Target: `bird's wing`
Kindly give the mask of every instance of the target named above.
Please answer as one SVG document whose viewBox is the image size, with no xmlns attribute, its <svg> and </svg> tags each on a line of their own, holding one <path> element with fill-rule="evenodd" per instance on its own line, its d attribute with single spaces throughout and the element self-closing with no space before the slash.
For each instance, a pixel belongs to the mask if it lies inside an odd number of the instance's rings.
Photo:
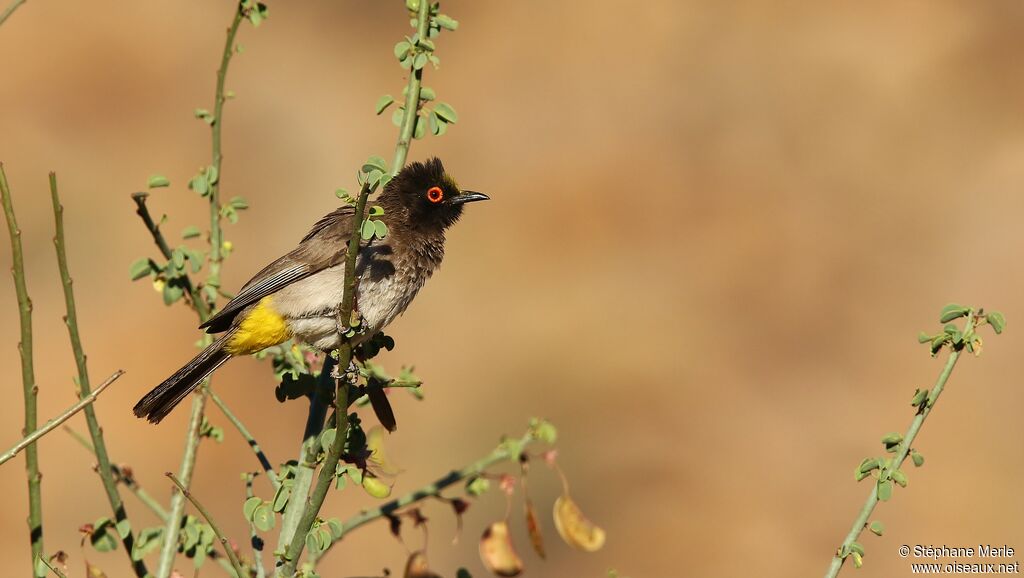
<svg viewBox="0 0 1024 578">
<path fill-rule="evenodd" d="M 266 266 L 244 285 L 237 295 L 233 298 L 217 313 L 200 326 L 210 334 L 227 330 L 238 313 L 245 308 L 297 281 L 315 273 L 343 262 L 347 253 L 347 241 L 355 211 L 351 205 L 343 205 L 317 221 L 295 249 Z"/>
</svg>

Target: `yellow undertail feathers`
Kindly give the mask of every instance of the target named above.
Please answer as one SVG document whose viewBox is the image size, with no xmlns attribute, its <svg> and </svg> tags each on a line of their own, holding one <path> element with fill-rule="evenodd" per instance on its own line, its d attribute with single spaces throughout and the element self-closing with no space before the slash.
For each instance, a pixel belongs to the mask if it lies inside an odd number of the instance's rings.
<svg viewBox="0 0 1024 578">
<path fill-rule="evenodd" d="M 268 296 L 263 298 L 257 305 L 243 320 L 225 345 L 224 350 L 233 355 L 241 355 L 255 353 L 269 347 L 283 342 L 290 338 L 292 334 L 285 320 L 272 306 L 272 297 Z"/>
</svg>

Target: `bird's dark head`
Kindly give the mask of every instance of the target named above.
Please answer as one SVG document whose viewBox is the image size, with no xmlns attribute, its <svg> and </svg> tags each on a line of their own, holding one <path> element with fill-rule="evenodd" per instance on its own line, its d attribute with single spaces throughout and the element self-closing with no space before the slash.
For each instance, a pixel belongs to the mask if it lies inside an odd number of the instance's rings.
<svg viewBox="0 0 1024 578">
<path fill-rule="evenodd" d="M 477 192 L 461 190 L 453 179 L 445 170 L 440 160 L 432 157 L 424 163 L 414 162 L 407 165 L 387 184 L 381 198 L 387 212 L 389 208 L 386 204 L 397 203 L 407 212 L 411 226 L 423 231 L 443 231 L 458 220 L 466 203 L 490 199 L 486 195 Z"/>
</svg>

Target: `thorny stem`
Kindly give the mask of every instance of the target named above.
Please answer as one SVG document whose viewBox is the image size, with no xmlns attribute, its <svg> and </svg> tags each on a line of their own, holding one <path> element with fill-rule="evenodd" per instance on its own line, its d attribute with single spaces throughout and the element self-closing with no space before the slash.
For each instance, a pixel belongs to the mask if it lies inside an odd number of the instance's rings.
<svg viewBox="0 0 1024 578">
<path fill-rule="evenodd" d="M 125 373 L 123 370 L 118 370 L 87 396 L 57 416 L 50 420 L 43 426 L 24 438 L 6 452 L 0 455 L 0 465 L 12 459 L 26 447 L 51 431 L 98 398 L 99 394 Z"/>
<path fill-rule="evenodd" d="M 65 299 L 66 313 L 64 320 L 68 330 L 78 375 L 78 396 L 83 401 L 90 396 L 90 381 L 87 366 L 87 360 L 80 338 L 73 284 L 68 265 L 63 220 L 63 207 L 60 201 L 55 173 L 51 172 L 48 176 L 55 221 L 55 235 L 53 239 L 57 255 L 58 265 Z M 86 404 L 84 413 L 98 463 L 97 473 L 100 477 L 116 523 L 129 526 L 122 540 L 134 572 L 140 578 L 146 576 L 147 570 L 144 561 L 132 559 L 132 554 L 134 541 L 125 507 L 112 474 L 110 461 L 100 424 L 94 406 Z"/>
<path fill-rule="evenodd" d="M 111 471 L 116 482 L 121 483 L 162 521 L 166 521 L 168 515 L 161 504 L 147 492 L 142 488 L 130 473 L 125 471 L 120 467 L 112 463 L 111 466 Z M 63 430 L 81 444 L 84 448 L 95 456 L 95 450 L 90 442 L 83 436 L 66 425 Z"/>
<path fill-rule="evenodd" d="M 12 15 L 15 10 L 28 0 L 13 0 L 9 6 L 0 14 L 0 26 Z"/>
<path fill-rule="evenodd" d="M 413 67 L 410 71 L 407 87 L 407 91 L 402 120 L 392 168 L 392 176 L 396 175 L 404 167 L 418 117 L 423 72 L 424 68 L 417 69 Z M 417 33 L 419 39 L 427 39 L 430 6 L 431 2 L 420 1 L 417 16 Z"/>
<path fill-rule="evenodd" d="M 177 487 L 182 494 L 188 499 L 204 518 L 210 526 L 214 533 L 218 538 L 238 578 L 242 578 L 247 575 L 243 570 L 237 554 L 232 547 L 230 542 L 225 535 L 220 529 L 213 518 L 203 505 L 196 499 L 186 486 L 181 483 L 172 472 L 166 472 L 165 474 Z"/>
<path fill-rule="evenodd" d="M 245 13 L 240 0 L 237 6 L 228 30 L 216 83 L 214 113 L 211 126 L 212 140 L 212 164 L 217 176 L 216 182 L 210 183 L 210 270 L 209 279 L 219 280 L 220 264 L 222 260 L 222 243 L 220 195 L 220 179 L 222 158 L 221 143 L 221 127 L 223 119 L 224 86 L 229 64 L 234 51 L 235 37 Z M 209 390 L 209 379 L 200 385 L 198 393 L 193 400 L 185 449 L 179 472 L 179 478 L 185 488 L 189 487 L 199 444 L 199 434 Z M 183 494 L 175 492 L 172 496 L 160 557 L 157 578 L 169 578 L 178 541 L 177 533 L 184 507 Z M 198 305 L 203 300 L 193 298 L 193 304 L 202 321 L 207 320 Z"/>
<path fill-rule="evenodd" d="M 277 575 L 289 578 L 294 575 L 296 566 L 304 548 L 306 536 L 310 530 L 322 506 L 336 474 L 336 469 L 348 434 L 348 396 L 349 384 L 345 376 L 353 357 L 353 347 L 351 341 L 344 339 L 338 350 L 338 366 L 343 377 L 336 379 L 335 403 L 336 407 L 336 432 L 332 445 L 328 450 L 312 493 L 300 519 Z M 370 188 L 369 184 L 364 184 L 356 203 L 346 257 L 343 301 L 337 315 L 339 324 L 349 324 L 354 307 L 356 275 L 356 264 L 361 238 L 360 229 Z"/>
<path fill-rule="evenodd" d="M 915 439 L 926 418 L 930 415 L 949 378 L 951 373 L 962 353 L 962 349 L 952 348 L 947 361 L 930 392 L 923 408 L 914 418 L 892 460 L 892 466 L 887 470 L 892 471 L 899 470 L 909 453 Z M 878 502 L 878 484 L 875 483 L 844 541 L 833 557 L 825 578 L 835 578 L 839 573 L 847 556 L 840 556 L 840 553 L 849 552 L 850 547 L 857 539 L 866 526 L 871 515 Z M 962 334 L 966 342 L 974 331 L 977 318 L 973 309 L 968 315 Z"/>
<path fill-rule="evenodd" d="M 0 197 L 7 223 L 12 251 L 12 270 L 19 309 L 20 331 L 20 340 L 18 346 L 21 363 L 24 401 L 24 428 L 21 435 L 27 435 L 37 429 L 37 399 L 38 387 L 35 381 L 32 348 L 32 303 L 27 291 L 24 267 L 24 259 L 21 241 L 21 232 L 17 224 L 8 183 L 2 164 L 0 164 Z M 28 522 L 32 554 L 33 576 L 45 576 L 45 568 L 36 562 L 42 558 L 44 550 L 43 539 L 41 493 L 41 478 L 38 459 L 38 446 L 32 442 L 26 450 L 26 464 L 29 499 L 29 513 Z"/>
<path fill-rule="evenodd" d="M 248 444 L 256 456 L 275 491 L 277 490 L 280 484 L 271 464 L 263 451 L 252 435 L 243 423 L 234 414 L 217 394 L 211 390 L 210 397 L 221 411 L 236 428 Z"/>
<path fill-rule="evenodd" d="M 503 443 L 479 460 L 460 470 L 454 470 L 431 483 L 373 509 L 363 511 L 342 522 L 341 535 L 316 557 L 310 560 L 315 564 L 336 544 L 340 543 L 342 537 L 361 526 L 370 522 L 393 515 L 397 511 L 420 501 L 437 496 L 445 489 L 464 480 L 482 475 L 487 469 L 499 463 L 510 460 L 514 461 L 529 444 L 537 440 L 532 429 L 515 443 Z"/>
</svg>

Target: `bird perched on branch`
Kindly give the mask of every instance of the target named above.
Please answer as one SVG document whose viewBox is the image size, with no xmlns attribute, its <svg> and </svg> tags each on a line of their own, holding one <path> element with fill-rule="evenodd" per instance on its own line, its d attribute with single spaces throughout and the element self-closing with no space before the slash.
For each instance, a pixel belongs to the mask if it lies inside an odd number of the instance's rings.
<svg viewBox="0 0 1024 578">
<path fill-rule="evenodd" d="M 355 208 L 346 204 L 318 220 L 296 248 L 259 271 L 222 309 L 199 327 L 210 333 L 221 333 L 216 340 L 180 369 L 143 397 L 134 407 L 135 415 L 157 424 L 205 378 L 233 356 L 251 354 L 293 338 L 325 352 L 337 348 L 342 341 L 337 315 L 343 299 L 347 245 L 354 226 Z M 482 193 L 461 190 L 445 170 L 440 160 L 433 158 L 424 163 L 410 163 L 388 182 L 376 203 L 383 208 L 388 235 L 361 242 L 356 264 L 356 306 L 366 329 L 352 340 L 354 345 L 380 331 L 404 311 L 443 259 L 445 231 L 459 219 L 466 203 L 489 199 Z"/>
</svg>

